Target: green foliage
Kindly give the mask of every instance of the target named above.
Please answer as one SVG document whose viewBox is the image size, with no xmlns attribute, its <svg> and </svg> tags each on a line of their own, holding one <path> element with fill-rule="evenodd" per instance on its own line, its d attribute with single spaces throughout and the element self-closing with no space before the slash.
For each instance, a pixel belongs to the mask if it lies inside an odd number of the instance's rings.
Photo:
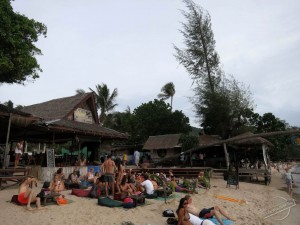
<svg viewBox="0 0 300 225">
<path fill-rule="evenodd" d="M 253 113 L 251 116 L 250 120 L 250 124 L 254 129 L 254 133 L 264 133 L 278 131 L 285 131 L 287 128 L 287 124 L 283 121 L 278 118 L 276 118 L 273 114 L 269 112 L 270 113 L 266 113 L 261 116 L 257 113 Z M 273 143 L 274 147 L 270 152 L 270 156 L 272 160 L 284 160 L 286 159 L 288 154 L 287 147 L 287 146 L 290 142 L 290 140 L 288 136 L 276 136 L 274 137 L 268 137 L 267 139 L 271 142 Z"/>
<path fill-rule="evenodd" d="M 106 120 L 103 125 L 106 127 L 114 129 L 123 132 L 128 133 L 130 137 L 128 144 L 142 143 L 147 140 L 149 136 L 161 135 L 165 134 L 188 133 L 191 129 L 189 122 L 189 118 L 185 116 L 182 112 L 177 110 L 173 112 L 170 109 L 170 105 L 165 103 L 163 100 L 156 100 L 145 103 L 138 107 L 131 113 L 129 108 L 124 112 L 119 112 L 108 114 Z"/>
<path fill-rule="evenodd" d="M 196 5 L 193 1 L 189 0 L 184 0 L 185 3 L 189 11 L 182 11 L 183 16 L 186 18 L 187 22 L 182 24 L 183 28 L 180 32 L 181 32 L 184 38 L 185 49 L 179 49 L 178 47 L 174 46 L 176 52 L 175 56 L 179 63 L 183 65 L 192 77 L 196 82 L 206 80 L 204 81 L 208 81 L 209 88 L 213 93 L 215 84 L 215 79 L 217 79 L 219 67 L 219 57 L 215 49 L 215 42 L 213 33 L 211 27 L 211 19 L 209 13 L 205 11 L 200 7 Z"/>
<path fill-rule="evenodd" d="M 188 133 L 191 129 L 189 123 L 189 118 L 185 116 L 182 112 L 177 110 L 173 112 L 170 109 L 170 105 L 165 103 L 163 100 L 159 100 L 155 99 L 154 101 L 150 101 L 149 103 L 145 103 L 138 107 L 133 111 L 133 120 L 134 126 L 141 140 L 145 141 L 149 136 L 168 134 L 183 133 Z"/>
<path fill-rule="evenodd" d="M 180 139 L 180 143 L 182 143 L 182 150 L 185 151 L 195 147 L 199 146 L 199 136 L 183 134 L 184 135 L 181 135 Z"/>
<path fill-rule="evenodd" d="M 15 83 L 24 84 L 25 81 L 30 78 L 35 79 L 39 77 L 39 71 L 43 72 L 35 57 L 37 55 L 41 55 L 41 50 L 36 47 L 33 43 L 38 41 L 38 37 L 42 35 L 46 36 L 47 30 L 46 26 L 43 24 L 27 17 L 14 12 L 9 0 L 1 0 L 0 3 L 0 75 L 0 83 Z"/>
<path fill-rule="evenodd" d="M 251 99 L 251 93 L 248 88 L 245 88 L 244 85 L 235 80 L 234 77 L 227 78 L 223 75 L 213 93 L 208 86 L 199 86 L 194 89 L 195 93 L 194 103 L 198 117 L 200 118 L 201 124 L 206 134 L 217 134 L 224 138 L 227 138 L 241 133 L 247 124 L 252 111 L 253 103 Z"/>
</svg>

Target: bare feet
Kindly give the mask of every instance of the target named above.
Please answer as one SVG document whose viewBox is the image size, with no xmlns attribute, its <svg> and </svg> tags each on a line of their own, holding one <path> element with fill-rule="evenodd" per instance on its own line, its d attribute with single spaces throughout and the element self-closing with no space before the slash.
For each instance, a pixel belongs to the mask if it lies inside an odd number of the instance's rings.
<svg viewBox="0 0 300 225">
<path fill-rule="evenodd" d="M 27 208 L 26 206 L 27 210 L 31 211 L 34 210 L 31 206 L 27 206 Z"/>
</svg>

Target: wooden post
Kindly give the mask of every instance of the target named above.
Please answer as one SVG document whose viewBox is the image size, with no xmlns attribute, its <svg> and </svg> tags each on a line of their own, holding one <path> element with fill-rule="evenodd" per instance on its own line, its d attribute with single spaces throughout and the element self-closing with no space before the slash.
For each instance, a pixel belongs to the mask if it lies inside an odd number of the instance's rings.
<svg viewBox="0 0 300 225">
<path fill-rule="evenodd" d="M 12 113 L 9 114 L 9 119 L 7 132 L 6 143 L 4 155 L 3 164 L 3 170 L 6 166 L 6 164 L 8 164 L 7 167 L 9 166 L 9 160 L 7 163 L 8 148 L 8 143 L 10 134 L 11 122 L 12 117 Z"/>
</svg>

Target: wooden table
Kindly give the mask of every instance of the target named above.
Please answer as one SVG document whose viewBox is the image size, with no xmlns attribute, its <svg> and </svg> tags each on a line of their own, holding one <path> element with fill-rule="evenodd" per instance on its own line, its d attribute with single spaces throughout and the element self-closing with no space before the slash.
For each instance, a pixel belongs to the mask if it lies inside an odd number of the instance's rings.
<svg viewBox="0 0 300 225">
<path fill-rule="evenodd" d="M 47 202 L 51 201 L 52 202 L 56 202 L 55 198 L 61 195 L 57 193 L 51 193 L 46 195 L 43 197 L 43 204 L 46 205 L 47 203 Z"/>
</svg>

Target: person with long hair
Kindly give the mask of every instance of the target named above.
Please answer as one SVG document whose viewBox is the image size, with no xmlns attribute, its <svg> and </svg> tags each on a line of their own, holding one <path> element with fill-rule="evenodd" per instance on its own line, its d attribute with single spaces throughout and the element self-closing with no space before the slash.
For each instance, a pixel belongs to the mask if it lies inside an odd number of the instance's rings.
<svg viewBox="0 0 300 225">
<path fill-rule="evenodd" d="M 200 218 L 205 219 L 212 218 L 214 215 L 218 221 L 221 225 L 225 225 L 223 221 L 222 220 L 221 215 L 230 220 L 234 221 L 234 218 L 228 215 L 228 214 L 222 207 L 218 206 L 216 206 L 208 208 L 204 208 L 200 210 L 197 210 L 192 204 L 192 199 L 190 195 L 186 195 L 185 198 L 186 199 L 188 203 L 186 209 L 188 212 L 189 213 Z"/>
<path fill-rule="evenodd" d="M 202 219 L 188 212 L 187 208 L 188 206 L 188 201 L 185 197 L 181 199 L 177 210 L 176 211 L 176 212 L 178 216 L 178 225 L 214 225 L 216 224 L 211 221 L 206 219 Z"/>
<path fill-rule="evenodd" d="M 59 180 L 59 175 L 55 175 L 53 179 L 50 183 L 49 189 L 51 192 L 60 193 L 65 189 L 64 182 L 63 180 Z"/>
<path fill-rule="evenodd" d="M 24 142 L 25 141 L 21 140 L 17 143 L 15 150 L 15 168 L 17 168 L 18 167 L 21 156 L 23 154 L 24 146 L 23 147 Z"/>
</svg>

